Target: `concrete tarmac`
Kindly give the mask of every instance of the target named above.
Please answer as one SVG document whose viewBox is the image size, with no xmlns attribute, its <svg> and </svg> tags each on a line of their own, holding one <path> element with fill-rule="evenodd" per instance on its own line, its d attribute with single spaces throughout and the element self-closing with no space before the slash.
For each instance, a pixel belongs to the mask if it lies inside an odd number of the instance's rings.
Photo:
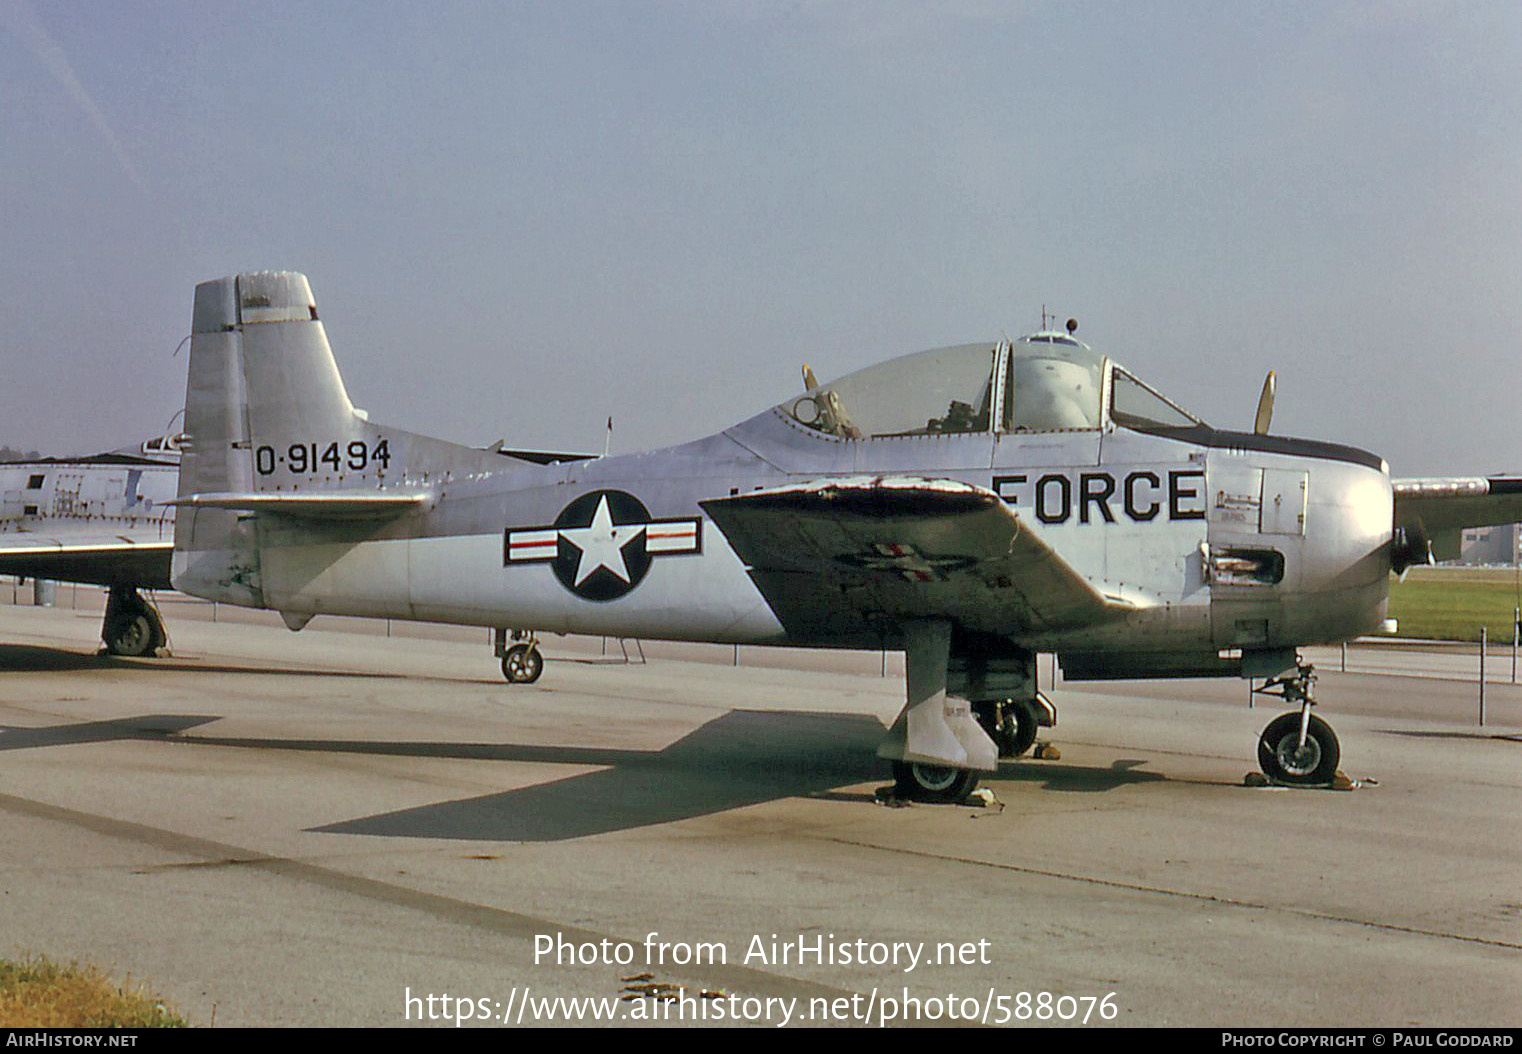
<svg viewBox="0 0 1522 1054">
<path fill-rule="evenodd" d="M 1475 685 L 1460 679 L 1336 673 L 1336 653 L 1321 655 L 1320 712 L 1338 730 L 1355 792 L 1242 787 L 1273 706 L 1247 707 L 1244 683 L 1227 681 L 1055 686 L 1061 760 L 1008 762 L 984 783 L 998 805 L 881 807 L 873 795 L 888 779 L 873 751 L 903 692 L 894 657 L 744 650 L 646 647 L 647 665 L 603 662 L 597 642 L 547 640 L 545 676 L 534 686 L 506 686 L 482 631 L 381 626 L 320 618 L 295 635 L 262 614 L 213 623 L 172 607 L 173 658 L 121 661 L 97 656 L 97 612 L 0 606 L 0 954 L 90 960 L 116 977 L 145 981 L 198 1025 L 436 1025 L 485 1014 L 498 1024 L 694 1019 L 853 1024 L 958 1018 L 1007 1025 L 1468 1026 L 1522 1024 L 1521 688 L 1491 684 L 1489 725 L 1476 725 Z M 691 985 L 687 1001 L 630 993 L 636 984 Z"/>
</svg>

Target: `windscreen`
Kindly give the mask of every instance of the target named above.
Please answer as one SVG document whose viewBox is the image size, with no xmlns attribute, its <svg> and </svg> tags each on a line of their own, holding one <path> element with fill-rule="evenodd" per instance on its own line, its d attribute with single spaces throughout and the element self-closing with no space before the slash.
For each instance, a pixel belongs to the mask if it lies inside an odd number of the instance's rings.
<svg viewBox="0 0 1522 1054">
<path fill-rule="evenodd" d="M 1199 421 L 1133 377 L 1118 366 L 1113 370 L 1111 408 L 1111 418 L 1117 426 L 1143 431 L 1159 428 L 1189 427 L 1199 425 Z"/>
</svg>

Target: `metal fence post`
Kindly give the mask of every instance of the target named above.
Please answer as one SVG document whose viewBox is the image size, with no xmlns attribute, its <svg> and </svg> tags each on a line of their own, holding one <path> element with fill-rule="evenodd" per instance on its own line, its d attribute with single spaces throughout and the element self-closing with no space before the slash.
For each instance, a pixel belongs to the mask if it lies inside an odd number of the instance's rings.
<svg viewBox="0 0 1522 1054">
<path fill-rule="evenodd" d="M 1485 656 L 1487 644 L 1487 628 L 1482 626 L 1481 633 L 1479 663 L 1479 723 L 1482 728 L 1486 724 L 1485 705 Z"/>
</svg>

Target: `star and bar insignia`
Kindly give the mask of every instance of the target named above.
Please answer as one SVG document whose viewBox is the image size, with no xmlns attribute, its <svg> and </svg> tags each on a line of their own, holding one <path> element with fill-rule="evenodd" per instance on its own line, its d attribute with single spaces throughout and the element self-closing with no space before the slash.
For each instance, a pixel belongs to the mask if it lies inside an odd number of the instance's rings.
<svg viewBox="0 0 1522 1054">
<path fill-rule="evenodd" d="M 876 543 L 869 552 L 842 555 L 835 558 L 840 562 L 863 570 L 900 575 L 907 582 L 920 583 L 945 580 L 948 574 L 970 566 L 976 562 L 972 557 L 964 556 L 927 554 L 920 551 L 913 545 L 900 543 Z"/>
<path fill-rule="evenodd" d="M 557 579 L 573 594 L 592 601 L 610 601 L 628 594 L 644 579 L 655 556 L 701 553 L 702 521 L 700 517 L 652 519 L 644 505 L 630 493 L 605 489 L 582 495 L 566 506 L 551 526 L 506 529 L 504 545 L 504 566 L 529 563 L 549 562 Z"/>
</svg>

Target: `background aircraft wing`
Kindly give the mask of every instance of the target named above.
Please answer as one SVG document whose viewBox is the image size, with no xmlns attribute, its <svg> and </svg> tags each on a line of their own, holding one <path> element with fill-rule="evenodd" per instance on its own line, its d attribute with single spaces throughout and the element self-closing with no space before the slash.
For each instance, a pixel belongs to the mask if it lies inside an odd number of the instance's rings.
<svg viewBox="0 0 1522 1054">
<path fill-rule="evenodd" d="M 750 575 L 789 633 L 873 637 L 878 619 L 894 623 L 917 618 L 948 618 L 969 629 L 1007 634 L 1095 623 L 1131 608 L 1132 603 L 1101 593 L 1033 533 L 995 492 L 960 482 L 906 477 L 864 477 L 825 480 L 700 503 L 750 569 Z"/>
<path fill-rule="evenodd" d="M 1395 480 L 1393 484 L 1395 499 L 1395 527 L 1419 532 L 1431 542 L 1434 557 L 1438 560 L 1458 559 L 1463 528 L 1500 525 L 1522 522 L 1522 477 L 1451 477 Z"/>
<path fill-rule="evenodd" d="M 127 585 L 150 589 L 169 589 L 173 538 L 161 538 L 157 529 L 145 534 L 91 534 L 12 532 L 0 533 L 0 574 L 102 585 Z"/>
</svg>

